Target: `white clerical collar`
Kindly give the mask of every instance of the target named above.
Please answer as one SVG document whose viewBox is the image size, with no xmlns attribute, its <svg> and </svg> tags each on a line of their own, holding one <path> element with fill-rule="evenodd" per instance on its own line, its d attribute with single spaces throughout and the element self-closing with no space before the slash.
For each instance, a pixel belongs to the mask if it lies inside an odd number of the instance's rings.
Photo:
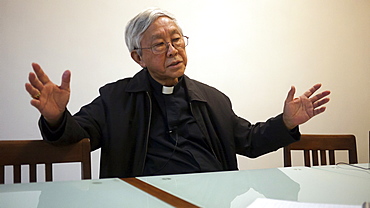
<svg viewBox="0 0 370 208">
<path fill-rule="evenodd" d="M 174 86 L 166 87 L 168 86 L 163 86 L 162 89 L 162 93 L 165 94 L 172 94 L 174 89 Z"/>
</svg>

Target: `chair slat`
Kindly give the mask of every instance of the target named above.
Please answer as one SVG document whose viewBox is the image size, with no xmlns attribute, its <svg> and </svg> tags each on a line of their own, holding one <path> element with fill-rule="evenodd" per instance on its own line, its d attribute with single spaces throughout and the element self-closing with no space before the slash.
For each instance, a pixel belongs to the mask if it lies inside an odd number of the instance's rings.
<svg viewBox="0 0 370 208">
<path fill-rule="evenodd" d="M 291 167 L 291 150 L 304 150 L 304 156 L 305 166 L 311 167 L 310 159 L 306 152 L 312 149 L 312 165 L 320 165 L 318 157 L 318 150 L 320 150 L 320 161 L 321 165 L 327 165 L 327 157 L 325 151 L 329 151 L 329 164 L 334 165 L 335 163 L 335 159 L 334 154 L 335 150 L 347 150 L 349 158 L 349 163 L 353 164 L 357 163 L 357 151 L 356 140 L 355 136 L 350 134 L 340 135 L 330 135 L 316 134 L 318 135 L 310 134 L 302 134 L 300 141 L 295 142 L 285 147 L 284 148 L 284 167 Z"/>
<path fill-rule="evenodd" d="M 310 157 L 309 150 L 304 150 L 304 156 L 305 166 L 310 167 Z"/>
<path fill-rule="evenodd" d="M 4 184 L 5 177 L 4 172 L 5 166 L 4 165 L 0 165 L 0 184 Z"/>
<path fill-rule="evenodd" d="M 36 180 L 37 174 L 36 170 L 37 166 L 36 164 L 30 164 L 29 167 L 29 172 L 30 182 L 36 182 L 37 178 Z"/>
<path fill-rule="evenodd" d="M 48 181 L 52 181 L 52 164 L 50 163 L 46 163 L 45 166 L 45 180 Z"/>
<path fill-rule="evenodd" d="M 13 168 L 13 179 L 14 183 L 21 183 L 21 165 L 14 165 Z"/>
<path fill-rule="evenodd" d="M 318 150 L 311 150 L 312 152 L 312 162 L 313 166 L 315 166 L 319 165 L 318 154 Z"/>
<path fill-rule="evenodd" d="M 326 151 L 324 150 L 320 150 L 320 161 L 321 165 L 326 165 L 327 163 L 326 155 Z"/>
<path fill-rule="evenodd" d="M 284 162 L 284 167 L 291 167 L 292 163 L 291 165 L 291 158 L 290 149 L 288 145 L 287 147 L 283 148 L 283 155 L 285 159 L 286 157 L 286 162 Z"/>
<path fill-rule="evenodd" d="M 335 165 L 335 154 L 334 150 L 329 150 L 329 159 L 330 165 Z"/>
</svg>

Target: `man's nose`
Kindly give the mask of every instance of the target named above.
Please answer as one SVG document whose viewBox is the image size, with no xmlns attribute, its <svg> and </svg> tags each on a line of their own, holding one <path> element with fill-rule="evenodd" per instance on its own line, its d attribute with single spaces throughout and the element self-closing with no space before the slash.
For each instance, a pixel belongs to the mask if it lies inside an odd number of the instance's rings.
<svg viewBox="0 0 370 208">
<path fill-rule="evenodd" d="M 168 46 L 167 53 L 168 56 L 172 56 L 177 54 L 178 52 L 178 51 L 173 45 L 170 41 L 167 46 Z"/>
</svg>

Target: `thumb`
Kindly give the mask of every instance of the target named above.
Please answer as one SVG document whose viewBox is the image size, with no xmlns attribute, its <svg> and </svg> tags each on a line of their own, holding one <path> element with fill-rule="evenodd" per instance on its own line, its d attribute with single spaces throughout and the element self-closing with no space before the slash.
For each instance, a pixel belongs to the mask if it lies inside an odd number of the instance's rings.
<svg viewBox="0 0 370 208">
<path fill-rule="evenodd" d="M 294 96 L 296 90 L 294 86 L 291 86 L 291 88 L 289 92 L 288 93 L 286 100 L 286 102 L 289 102 L 293 100 Z"/>
<path fill-rule="evenodd" d="M 70 86 L 71 72 L 68 70 L 67 70 L 63 73 L 62 78 L 62 80 L 60 88 L 64 90 L 70 91 Z"/>
</svg>

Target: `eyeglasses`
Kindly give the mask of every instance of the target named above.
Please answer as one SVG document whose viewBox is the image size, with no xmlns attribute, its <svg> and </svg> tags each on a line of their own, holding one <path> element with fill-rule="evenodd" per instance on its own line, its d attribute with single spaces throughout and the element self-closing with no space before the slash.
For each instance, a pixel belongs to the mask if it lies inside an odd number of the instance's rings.
<svg viewBox="0 0 370 208">
<path fill-rule="evenodd" d="M 177 49 L 184 48 L 188 45 L 188 38 L 190 37 L 185 36 L 181 36 L 183 37 L 176 38 L 171 41 L 171 43 L 167 42 L 161 42 L 150 47 L 144 48 L 135 48 L 135 50 L 142 49 L 151 49 L 152 53 L 157 55 L 165 53 L 168 49 L 170 44 L 175 48 Z"/>
</svg>

